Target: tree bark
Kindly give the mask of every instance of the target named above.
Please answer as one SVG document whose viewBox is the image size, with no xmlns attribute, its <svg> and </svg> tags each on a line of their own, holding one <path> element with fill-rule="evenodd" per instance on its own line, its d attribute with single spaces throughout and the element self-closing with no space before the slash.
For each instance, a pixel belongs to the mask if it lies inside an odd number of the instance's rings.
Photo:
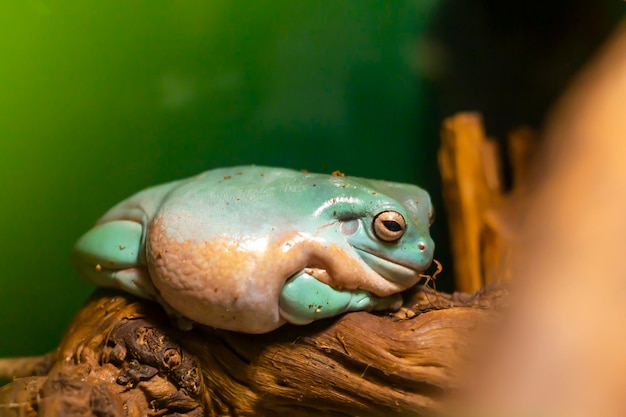
<svg viewBox="0 0 626 417">
<path fill-rule="evenodd" d="M 354 313 L 304 326 L 286 326 L 270 334 L 250 335 L 199 327 L 186 333 L 174 327 L 158 305 L 117 292 L 98 290 L 78 313 L 53 356 L 52 365 L 44 376 L 20 378 L 0 390 L 1 415 L 30 416 L 139 416 L 147 414 L 197 416 L 343 416 L 431 415 L 444 409 L 446 395 L 457 388 L 458 370 L 469 355 L 471 335 L 504 305 L 506 290 L 500 286 L 493 286 L 474 295 L 436 293 L 428 287 L 417 287 L 408 297 L 404 308 L 393 314 Z"/>
</svg>

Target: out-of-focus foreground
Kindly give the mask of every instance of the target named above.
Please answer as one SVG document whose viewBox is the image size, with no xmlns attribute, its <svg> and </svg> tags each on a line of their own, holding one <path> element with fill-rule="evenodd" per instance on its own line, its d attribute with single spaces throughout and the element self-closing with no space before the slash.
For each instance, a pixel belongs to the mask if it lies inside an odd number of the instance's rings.
<svg viewBox="0 0 626 417">
<path fill-rule="evenodd" d="M 624 260 L 626 241 L 626 26 L 624 23 L 609 43 L 584 71 L 556 108 L 545 136 L 545 144 L 535 170 L 531 190 L 526 190 L 518 226 L 518 237 L 514 243 L 513 281 L 515 285 L 511 314 L 498 330 L 496 338 L 487 340 L 483 360 L 470 374 L 472 411 L 468 412 L 466 396 L 460 415 L 501 416 L 621 416 L 626 415 L 626 400 L 623 393 L 626 382 L 626 271 Z"/>
</svg>

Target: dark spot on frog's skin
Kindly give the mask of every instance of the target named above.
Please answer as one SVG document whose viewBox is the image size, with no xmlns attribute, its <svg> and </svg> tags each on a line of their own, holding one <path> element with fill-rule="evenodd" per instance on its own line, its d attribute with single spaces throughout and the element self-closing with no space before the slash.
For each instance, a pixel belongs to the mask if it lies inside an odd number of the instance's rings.
<svg viewBox="0 0 626 417">
<path fill-rule="evenodd" d="M 346 188 L 346 185 L 344 184 L 343 183 L 341 187 L 343 188 Z"/>
<path fill-rule="evenodd" d="M 418 204 L 421 202 L 419 200 L 415 200 L 415 203 Z"/>
<path fill-rule="evenodd" d="M 240 171 L 235 174 L 236 175 L 243 175 L 243 173 L 244 172 Z"/>
<path fill-rule="evenodd" d="M 126 247 L 122 245 L 119 245 L 119 248 L 121 251 L 125 249 Z"/>
<path fill-rule="evenodd" d="M 231 178 L 231 176 L 229 175 L 225 175 L 224 178 L 224 180 L 227 180 Z"/>
<path fill-rule="evenodd" d="M 260 176 L 263 177 L 264 177 L 264 173 L 261 173 Z"/>
<path fill-rule="evenodd" d="M 315 187 L 318 185 L 315 183 L 313 183 L 312 186 Z"/>
<path fill-rule="evenodd" d="M 333 216 L 336 216 L 337 212 L 335 209 L 333 212 Z"/>
<path fill-rule="evenodd" d="M 236 201 L 240 201 L 240 198 L 236 198 Z"/>
<path fill-rule="evenodd" d="M 315 313 L 317 313 L 321 312 L 322 308 L 322 306 L 317 306 L 316 310 L 315 308 Z"/>
<path fill-rule="evenodd" d="M 376 195 L 378 193 L 374 192 L 371 192 L 372 195 Z"/>
<path fill-rule="evenodd" d="M 425 250 L 425 244 L 421 242 L 419 242 L 418 245 L 418 249 L 422 251 Z"/>
<path fill-rule="evenodd" d="M 305 169 L 301 169 L 300 171 L 301 173 L 305 173 L 305 174 L 309 173 L 309 171 Z"/>
<path fill-rule="evenodd" d="M 219 292 L 218 291 L 218 287 L 215 287 L 214 290 L 215 293 Z"/>
</svg>

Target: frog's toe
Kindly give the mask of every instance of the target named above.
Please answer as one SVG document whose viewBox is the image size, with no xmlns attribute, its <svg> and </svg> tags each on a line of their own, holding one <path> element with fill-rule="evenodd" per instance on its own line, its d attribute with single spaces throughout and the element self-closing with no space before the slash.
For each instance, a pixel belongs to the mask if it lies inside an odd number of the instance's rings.
<svg viewBox="0 0 626 417">
<path fill-rule="evenodd" d="M 402 294 L 395 294 L 385 297 L 378 297 L 366 291 L 354 291 L 352 294 L 352 298 L 349 306 L 350 311 L 359 311 L 363 310 L 367 311 L 376 310 L 398 310 L 403 304 Z"/>
<path fill-rule="evenodd" d="M 364 291 L 352 292 L 351 302 L 349 307 L 351 311 L 370 310 L 375 307 L 376 303 L 375 298 L 369 293 Z"/>
<path fill-rule="evenodd" d="M 391 310 L 395 311 L 400 309 L 402 306 L 404 301 L 401 293 L 397 293 L 383 298 L 378 298 L 372 310 L 382 311 L 380 310 Z"/>
</svg>

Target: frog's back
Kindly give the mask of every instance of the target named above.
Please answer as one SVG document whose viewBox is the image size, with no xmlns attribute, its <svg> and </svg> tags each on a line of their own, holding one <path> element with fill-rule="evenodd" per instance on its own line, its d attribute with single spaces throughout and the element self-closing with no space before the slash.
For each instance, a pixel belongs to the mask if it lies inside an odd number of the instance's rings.
<svg viewBox="0 0 626 417">
<path fill-rule="evenodd" d="M 210 170 L 180 184 L 167 195 L 159 209 L 158 216 L 174 227 L 171 232 L 178 235 L 180 240 L 189 240 L 204 241 L 217 235 L 223 235 L 232 238 L 256 236 L 267 236 L 284 229 L 295 229 L 306 233 L 307 222 L 312 216 L 316 208 L 331 194 L 322 189 L 330 186 L 321 182 L 318 178 L 330 177 L 310 174 L 288 169 L 251 166 L 240 166 Z"/>
</svg>

